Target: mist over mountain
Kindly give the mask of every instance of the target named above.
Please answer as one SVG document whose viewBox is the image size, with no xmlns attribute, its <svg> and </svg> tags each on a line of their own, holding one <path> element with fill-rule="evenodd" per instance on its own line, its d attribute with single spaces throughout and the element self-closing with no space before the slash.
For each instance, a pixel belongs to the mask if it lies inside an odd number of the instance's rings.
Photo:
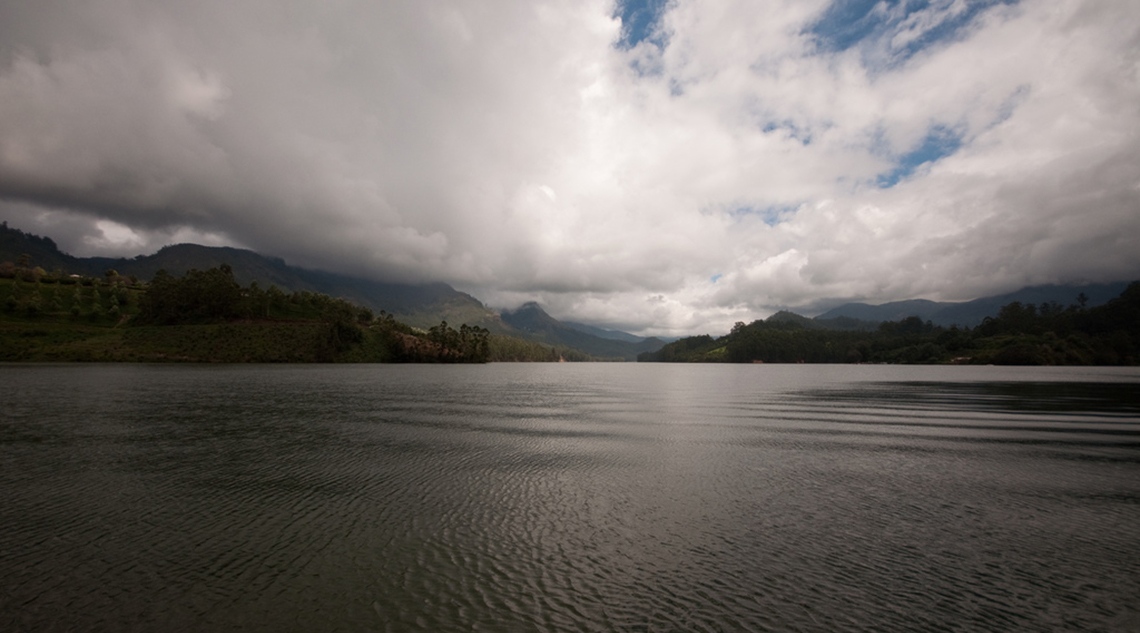
<svg viewBox="0 0 1140 633">
<path fill-rule="evenodd" d="M 823 321 L 843 317 L 875 322 L 900 320 L 909 316 L 917 316 L 926 320 L 943 308 L 948 307 L 951 303 L 943 303 L 922 299 L 916 299 L 885 303 L 880 305 L 872 305 L 864 303 L 850 303 L 839 306 L 814 318 Z"/>
<path fill-rule="evenodd" d="M 634 341 L 605 338 L 586 332 L 568 324 L 559 321 L 548 314 L 536 302 L 529 302 L 516 309 L 503 311 L 501 317 L 503 321 L 515 328 L 530 335 L 534 340 L 553 345 L 563 345 L 575 348 L 600 358 L 619 358 L 625 360 L 635 360 L 640 353 L 658 351 L 666 342 L 654 337 Z"/>
<path fill-rule="evenodd" d="M 600 358 L 634 360 L 640 352 L 654 352 L 673 339 L 647 338 L 569 320 L 560 322 L 533 301 L 499 314 L 476 298 L 443 283 L 421 284 L 384 283 L 358 277 L 291 266 L 281 258 L 266 256 L 244 249 L 186 244 L 169 245 L 152 254 L 130 258 L 76 257 L 60 251 L 53 239 L 34 235 L 8 226 L 6 221 L 0 227 L 0 261 L 15 261 L 27 254 L 33 266 L 89 276 L 101 276 L 108 269 L 149 281 L 160 269 L 179 276 L 192 269 L 204 270 L 226 264 L 233 268 L 235 279 L 243 285 L 256 282 L 263 287 L 275 285 L 284 290 L 319 292 L 380 311 L 387 311 L 410 325 L 426 329 L 442 321 L 484 327 L 494 333 L 514 336 L 550 345 L 570 347 Z M 802 326 L 841 330 L 873 330 L 883 321 L 898 321 L 913 316 L 940 326 L 976 327 L 988 317 L 996 317 L 1002 306 L 1016 301 L 1026 304 L 1054 303 L 1064 306 L 1076 304 L 1083 295 L 1086 307 L 1101 306 L 1122 292 L 1127 282 L 1078 285 L 1045 285 L 1024 288 L 1014 292 L 957 303 L 917 299 L 879 304 L 847 303 L 810 319 L 785 310 L 767 317 L 771 322 L 794 321 Z"/>
<path fill-rule="evenodd" d="M 244 249 L 183 244 L 167 246 L 152 255 L 140 255 L 134 258 L 76 257 L 60 251 L 52 239 L 33 235 L 8 227 L 6 221 L 0 228 L 0 261 L 15 261 L 27 254 L 32 265 L 48 270 L 60 269 L 66 273 L 100 277 L 109 269 L 147 281 L 161 269 L 179 277 L 192 269 L 205 270 L 226 264 L 233 269 L 235 281 L 245 286 L 255 281 L 264 288 L 275 285 L 283 290 L 317 292 L 344 299 L 377 311 L 383 310 L 414 327 L 428 328 L 444 320 L 456 325 L 463 323 L 484 327 L 496 333 L 511 334 L 516 333 L 477 299 L 444 283 L 424 284 L 383 283 L 356 277 L 290 266 L 283 259 L 266 256 Z"/>
<path fill-rule="evenodd" d="M 255 281 L 264 288 L 274 285 L 286 291 L 310 291 L 348 300 L 359 305 L 392 313 L 401 321 L 425 329 L 445 321 L 454 326 L 464 324 L 483 327 L 497 334 L 504 334 L 550 345 L 570 347 L 599 358 L 634 360 L 639 353 L 658 350 L 666 342 L 656 338 L 642 338 L 624 332 L 604 330 L 583 324 L 567 325 L 550 316 L 536 304 L 527 304 L 513 311 L 505 311 L 502 317 L 475 298 L 444 283 L 422 284 L 383 283 L 351 276 L 290 266 L 281 258 L 264 256 L 244 249 L 183 244 L 167 246 L 152 255 L 141 255 L 133 258 L 75 257 L 61 251 L 51 238 L 33 235 L 7 226 L 6 221 L 0 228 L 0 261 L 17 261 L 26 254 L 33 266 L 75 274 L 98 277 L 111 268 L 122 275 L 149 281 L 160 269 L 179 277 L 192 269 L 205 270 L 225 264 L 232 268 L 235 280 L 245 286 Z M 582 329 L 592 329 L 607 335 L 599 336 Z"/>
<path fill-rule="evenodd" d="M 1128 283 L 1122 282 L 1078 285 L 1047 285 L 1027 287 L 1010 293 L 980 298 L 965 302 L 936 302 L 921 299 L 891 302 L 878 305 L 859 303 L 844 304 L 815 317 L 819 321 L 847 318 L 873 322 L 896 321 L 912 316 L 943 326 L 976 327 L 987 317 L 995 317 L 1003 306 L 1015 302 L 1037 306 L 1044 303 L 1056 303 L 1063 307 L 1079 304 L 1079 296 L 1085 296 L 1085 307 L 1099 306 L 1120 295 Z"/>
<path fill-rule="evenodd" d="M 636 335 L 625 331 L 612 329 L 607 329 L 575 321 L 565 321 L 564 319 L 563 324 L 574 329 L 605 339 L 610 339 L 635 343 L 641 343 L 652 338 L 658 339 L 667 343 L 678 340 L 679 336 L 665 336 L 645 337 Z"/>
<path fill-rule="evenodd" d="M 633 343 L 638 343 L 644 341 L 648 337 L 642 337 L 619 330 L 611 330 L 593 326 L 587 324 L 571 321 L 562 321 L 563 324 L 573 329 L 605 339 L 609 339 L 623 341 Z"/>
</svg>

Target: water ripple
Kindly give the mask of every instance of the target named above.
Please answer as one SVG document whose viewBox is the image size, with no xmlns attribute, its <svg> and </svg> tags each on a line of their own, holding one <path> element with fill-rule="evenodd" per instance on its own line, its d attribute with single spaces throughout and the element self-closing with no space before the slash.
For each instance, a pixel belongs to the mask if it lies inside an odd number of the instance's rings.
<svg viewBox="0 0 1140 633">
<path fill-rule="evenodd" d="M 0 572 L 0 627 L 4 630 L 462 630 L 771 631 L 802 630 L 1135 630 L 1140 622 L 1137 532 L 1140 521 L 1140 418 L 1135 373 L 1030 371 L 1020 377 L 985 368 L 534 366 L 483 367 L 282 367 L 2 366 L 7 389 L 0 415 Z"/>
</svg>

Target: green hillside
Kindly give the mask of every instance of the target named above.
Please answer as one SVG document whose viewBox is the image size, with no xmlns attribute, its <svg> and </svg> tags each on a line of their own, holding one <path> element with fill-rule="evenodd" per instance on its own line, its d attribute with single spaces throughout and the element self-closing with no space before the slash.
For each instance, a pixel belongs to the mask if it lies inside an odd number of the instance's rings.
<svg viewBox="0 0 1140 633">
<path fill-rule="evenodd" d="M 591 360 L 581 353 L 489 333 L 487 329 L 463 324 L 457 329 L 443 322 L 424 330 L 413 328 L 387 313 L 374 314 L 371 309 L 307 290 L 286 294 L 275 287 L 265 290 L 255 283 L 242 287 L 227 266 L 191 272 L 179 277 L 160 272 L 149 285 L 111 273 L 99 278 L 51 274 L 31 266 L 0 267 L 0 361 L 218 362 L 455 362 Z"/>
<path fill-rule="evenodd" d="M 37 236 L 9 227 L 5 221 L 0 226 L 0 262 L 19 262 L 25 255 L 31 267 L 38 267 L 46 273 L 74 274 L 101 278 L 107 270 L 113 270 L 123 276 L 149 282 L 160 269 L 178 277 L 192 270 L 206 270 L 228 264 L 238 284 L 247 285 L 256 282 L 263 290 L 275 285 L 284 292 L 307 291 L 344 299 L 377 312 L 382 310 L 415 327 L 426 328 L 443 321 L 482 327 L 496 333 L 514 335 L 519 334 L 501 321 L 496 313 L 474 298 L 443 283 L 417 285 L 388 283 L 290 266 L 281 259 L 263 256 L 252 251 L 227 247 L 211 247 L 189 244 L 168 246 L 151 255 L 142 255 L 132 258 L 74 257 L 60 251 L 51 238 Z"/>
</svg>

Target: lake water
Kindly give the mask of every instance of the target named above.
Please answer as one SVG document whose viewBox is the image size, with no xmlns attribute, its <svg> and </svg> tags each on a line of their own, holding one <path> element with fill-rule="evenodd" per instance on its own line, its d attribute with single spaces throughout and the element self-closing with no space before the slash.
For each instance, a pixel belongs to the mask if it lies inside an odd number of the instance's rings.
<svg viewBox="0 0 1140 633">
<path fill-rule="evenodd" d="M 1049 368 L 608 364 L 497 364 L 485 366 L 270 366 L 0 365 L 0 630 L 273 631 L 455 630 L 532 631 L 1140 630 L 1140 370 L 1106 368 Z"/>
</svg>

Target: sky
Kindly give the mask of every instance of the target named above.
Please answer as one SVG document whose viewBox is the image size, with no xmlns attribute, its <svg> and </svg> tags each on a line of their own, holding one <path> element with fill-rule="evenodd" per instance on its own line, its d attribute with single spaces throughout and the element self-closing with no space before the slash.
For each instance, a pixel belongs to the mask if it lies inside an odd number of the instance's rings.
<svg viewBox="0 0 1140 633">
<path fill-rule="evenodd" d="M 0 218 L 19 229 L 50 237 L 72 255 L 136 256 L 179 242 L 241 246 L 300 265 L 390 281 L 449 283 L 500 309 L 536 300 L 555 316 L 648 335 L 714 334 L 785 308 L 809 315 L 848 301 L 966 300 L 1038 284 L 1140 279 L 1140 4 L 1134 0 L 973 1 L 969 0 L 518 0 L 325 0 L 0 0 Z"/>
</svg>

